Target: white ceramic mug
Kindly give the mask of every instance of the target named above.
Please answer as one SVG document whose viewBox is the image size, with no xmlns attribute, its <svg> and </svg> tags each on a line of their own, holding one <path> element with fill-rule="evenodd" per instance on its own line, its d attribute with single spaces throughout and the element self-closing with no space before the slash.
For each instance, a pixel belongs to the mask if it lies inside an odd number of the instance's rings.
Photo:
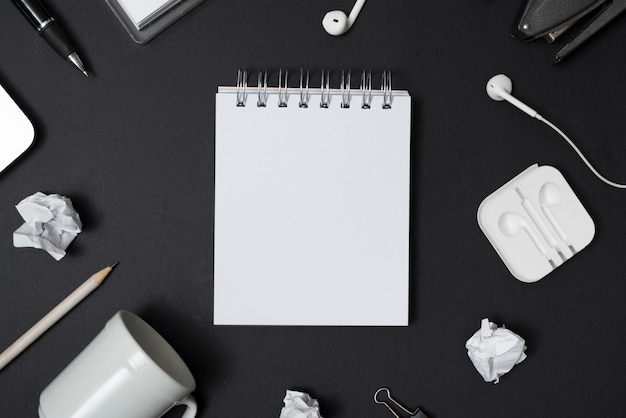
<svg viewBox="0 0 626 418">
<path fill-rule="evenodd" d="M 177 353 L 157 332 L 139 317 L 127 311 L 119 311 L 107 323 L 104 328 L 96 337 L 49 385 L 40 395 L 39 418 L 158 418 L 174 406 L 183 404 L 188 407 L 182 418 L 192 418 L 196 416 L 197 405 L 191 393 L 196 385 L 191 372 Z"/>
</svg>

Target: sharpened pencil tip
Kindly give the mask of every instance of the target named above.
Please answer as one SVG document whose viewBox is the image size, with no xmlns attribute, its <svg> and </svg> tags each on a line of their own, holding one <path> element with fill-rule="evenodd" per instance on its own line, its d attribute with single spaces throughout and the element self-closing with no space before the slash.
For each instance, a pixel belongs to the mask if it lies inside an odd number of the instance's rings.
<svg viewBox="0 0 626 418">
<path fill-rule="evenodd" d="M 118 263 L 119 262 L 117 262 L 112 265 L 106 267 L 96 273 L 92 276 L 89 278 L 94 280 L 98 286 L 99 285 L 104 281 L 104 280 L 107 276 Z"/>
<path fill-rule="evenodd" d="M 119 262 L 115 262 L 115 263 L 109 266 L 111 270 L 112 269 L 116 267 L 114 266 L 116 266 L 120 263 Z"/>
</svg>

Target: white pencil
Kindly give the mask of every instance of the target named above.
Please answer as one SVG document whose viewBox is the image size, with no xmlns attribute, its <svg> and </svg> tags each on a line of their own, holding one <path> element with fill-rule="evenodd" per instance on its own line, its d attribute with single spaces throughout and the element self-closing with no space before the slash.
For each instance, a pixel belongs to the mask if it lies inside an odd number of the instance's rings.
<svg viewBox="0 0 626 418">
<path fill-rule="evenodd" d="M 0 355 L 0 370 L 2 369 L 45 332 L 100 285 L 117 263 L 112 265 L 101 270 L 90 277 L 39 321 L 3 352 Z"/>
</svg>

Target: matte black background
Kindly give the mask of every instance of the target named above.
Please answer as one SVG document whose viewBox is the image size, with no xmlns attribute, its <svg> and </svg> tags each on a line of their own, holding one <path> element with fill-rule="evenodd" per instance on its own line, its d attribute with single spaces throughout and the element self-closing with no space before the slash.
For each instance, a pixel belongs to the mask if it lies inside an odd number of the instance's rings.
<svg viewBox="0 0 626 418">
<path fill-rule="evenodd" d="M 179 351 L 196 377 L 200 417 L 278 417 L 285 389 L 303 389 L 319 399 L 324 418 L 391 417 L 387 409 L 372 402 L 373 391 L 385 385 L 408 407 L 422 406 L 430 417 L 619 417 L 626 410 L 625 255 L 625 193 L 597 181 L 561 137 L 506 103 L 495 103 L 484 92 L 489 77 L 502 71 L 514 80 L 514 93 L 568 133 L 604 175 L 626 183 L 625 20 L 620 18 L 557 67 L 548 62 L 555 45 L 520 43 L 509 36 L 520 2 L 484 0 L 418 1 L 368 1 L 351 32 L 340 38 L 327 36 L 319 23 L 326 10 L 351 9 L 353 0 L 208 1 L 146 46 L 133 43 L 104 1 L 59 0 L 46 2 L 76 41 L 92 77 L 85 78 L 53 52 L 9 1 L 0 2 L 0 81 L 32 119 L 38 131 L 35 146 L 0 177 L 0 346 L 6 347 L 91 274 L 116 260 L 121 263 L 102 286 L 0 373 L 0 417 L 36 417 L 39 394 L 121 308 L 133 311 L 151 323 Z M 212 325 L 213 296 L 214 96 L 218 85 L 233 85 L 239 67 L 316 71 L 312 83 L 319 84 L 319 69 L 334 69 L 333 87 L 338 87 L 340 69 L 392 70 L 394 88 L 407 89 L 413 97 L 410 326 L 398 328 L 340 327 L 216 327 Z M 535 162 L 553 165 L 563 173 L 597 224 L 596 237 L 586 249 L 538 283 L 525 285 L 512 277 L 476 224 L 476 209 L 484 197 Z M 70 196 L 85 226 L 60 263 L 41 250 L 13 248 L 12 232 L 23 223 L 13 205 L 36 191 Z M 526 337 L 529 357 L 496 385 L 483 382 L 467 357 L 464 344 L 486 316 Z"/>
</svg>

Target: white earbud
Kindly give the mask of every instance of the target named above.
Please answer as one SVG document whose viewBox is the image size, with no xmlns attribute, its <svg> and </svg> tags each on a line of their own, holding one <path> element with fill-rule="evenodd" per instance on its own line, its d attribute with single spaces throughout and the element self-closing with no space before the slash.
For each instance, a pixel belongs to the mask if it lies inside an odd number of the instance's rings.
<svg viewBox="0 0 626 418">
<path fill-rule="evenodd" d="M 328 34 L 335 36 L 341 35 L 345 33 L 351 28 L 360 12 L 366 0 L 357 0 L 348 17 L 343 11 L 337 10 L 327 12 L 322 21 L 322 25 Z"/>
<path fill-rule="evenodd" d="M 560 135 L 574 150 L 591 171 L 597 177 L 602 181 L 611 186 L 622 189 L 626 189 L 626 184 L 617 183 L 607 179 L 596 170 L 573 142 L 568 136 L 555 125 L 546 119 L 533 109 L 511 95 L 512 89 L 512 83 L 509 77 L 503 74 L 499 74 L 491 78 L 486 85 L 486 91 L 490 98 L 497 101 L 505 100 L 512 104 L 532 117 L 544 123 Z"/>
<path fill-rule="evenodd" d="M 576 252 L 569 241 L 566 233 L 560 224 L 556 219 L 550 208 L 559 205 L 562 199 L 562 195 L 560 190 L 557 185 L 551 182 L 548 182 L 541 187 L 539 197 L 542 211 L 554 229 L 562 240 L 565 241 L 574 254 Z"/>
<path fill-rule="evenodd" d="M 541 234 L 551 247 L 556 248 L 558 244 L 556 239 L 543 220 L 539 215 L 535 209 L 535 207 L 532 203 L 527 197 L 523 195 L 520 189 L 516 188 L 517 193 L 519 194 L 522 200 L 521 204 L 535 225 L 539 230 Z"/>
<path fill-rule="evenodd" d="M 486 86 L 486 91 L 490 98 L 497 101 L 507 100 L 507 101 L 530 116 L 534 118 L 542 119 L 538 112 L 533 109 L 511 95 L 512 89 L 512 82 L 510 78 L 503 74 L 498 74 L 500 75 L 493 76 L 488 82 Z"/>
<path fill-rule="evenodd" d="M 500 217 L 498 221 L 499 228 L 506 236 L 511 237 L 518 235 L 521 229 L 525 230 L 529 237 L 533 242 L 539 252 L 551 261 L 547 249 L 539 237 L 526 220 L 519 214 L 512 212 L 505 212 Z"/>
</svg>

